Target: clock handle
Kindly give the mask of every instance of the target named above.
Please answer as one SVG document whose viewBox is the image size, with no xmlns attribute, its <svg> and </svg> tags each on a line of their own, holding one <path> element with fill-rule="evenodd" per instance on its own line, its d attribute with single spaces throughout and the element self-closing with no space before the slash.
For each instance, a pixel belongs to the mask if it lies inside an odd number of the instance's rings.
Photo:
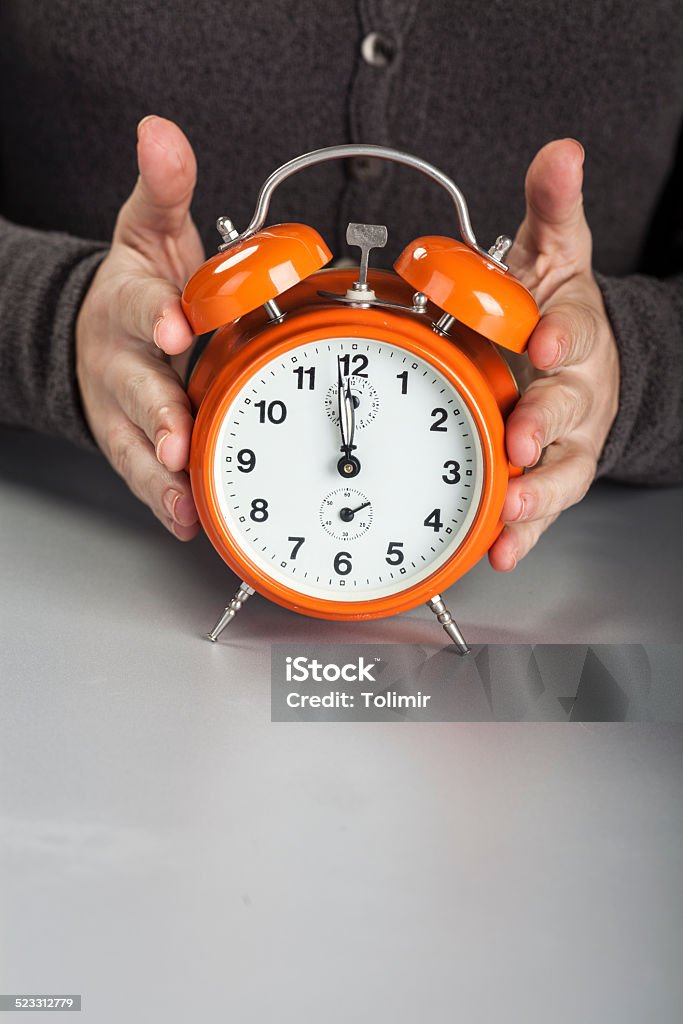
<svg viewBox="0 0 683 1024">
<path fill-rule="evenodd" d="M 388 147 L 360 144 L 349 144 L 318 149 L 299 156 L 282 165 L 269 176 L 261 187 L 252 219 L 245 231 L 239 234 L 225 216 L 218 219 L 217 226 L 226 247 L 247 238 L 264 227 L 274 190 L 287 179 L 305 168 L 336 159 L 363 157 L 385 160 L 411 167 L 435 181 L 447 192 L 454 204 L 463 243 L 504 271 L 508 269 L 503 260 L 513 242 L 505 236 L 500 236 L 489 250 L 483 249 L 478 243 L 470 221 L 468 208 L 464 196 L 453 180 L 433 165 L 416 156 Z"/>
</svg>

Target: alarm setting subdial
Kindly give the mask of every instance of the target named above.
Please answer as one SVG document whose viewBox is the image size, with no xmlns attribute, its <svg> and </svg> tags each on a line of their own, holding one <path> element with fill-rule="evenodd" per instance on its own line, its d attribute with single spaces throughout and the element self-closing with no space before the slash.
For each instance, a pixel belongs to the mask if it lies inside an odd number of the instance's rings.
<svg viewBox="0 0 683 1024">
<path fill-rule="evenodd" d="M 352 375 L 346 378 L 343 388 L 345 392 L 348 383 L 355 415 L 355 430 L 362 430 L 374 420 L 378 412 L 380 403 L 376 389 L 367 378 Z M 339 388 L 338 384 L 332 384 L 328 390 L 325 399 L 325 408 L 328 416 L 337 427 L 339 424 L 339 417 L 338 398 Z"/>
<path fill-rule="evenodd" d="M 372 504 L 365 494 L 355 489 L 341 487 L 334 490 L 325 496 L 320 507 L 320 522 L 326 533 L 338 540 L 352 541 L 361 537 L 370 529 L 373 519 L 373 513 Z"/>
</svg>

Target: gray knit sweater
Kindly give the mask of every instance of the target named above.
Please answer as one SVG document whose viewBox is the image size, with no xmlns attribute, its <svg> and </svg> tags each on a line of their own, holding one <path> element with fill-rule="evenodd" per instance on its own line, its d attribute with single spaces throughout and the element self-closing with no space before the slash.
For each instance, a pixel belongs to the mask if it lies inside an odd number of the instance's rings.
<svg viewBox="0 0 683 1024">
<path fill-rule="evenodd" d="M 476 233 L 488 246 L 499 233 L 513 233 L 524 212 L 523 179 L 529 160 L 546 141 L 571 134 L 586 148 L 585 210 L 594 235 L 594 263 L 622 357 L 620 411 L 603 453 L 601 472 L 635 483 L 683 480 L 683 39 L 683 4 L 669 0 L 637 4 L 621 0 L 489 0 L 485 5 L 462 0 L 193 0 L 4 0 L 0 9 L 0 419 L 93 444 L 82 415 L 74 372 L 74 323 L 79 305 L 112 232 L 115 216 L 135 181 L 135 123 L 150 111 L 174 119 L 185 129 L 198 154 L 200 174 L 193 211 L 208 250 L 215 249 L 214 218 L 226 213 L 243 229 L 249 218 L 259 184 L 275 166 L 304 150 L 347 141 L 387 144 L 419 154 L 453 175 L 468 199 Z M 272 220 L 299 219 L 317 226 L 337 255 L 344 255 L 344 229 L 349 220 L 388 223 L 387 262 L 417 234 L 450 230 L 453 218 L 444 194 L 429 181 L 393 165 L 350 161 L 311 169 L 278 191 Z"/>
</svg>

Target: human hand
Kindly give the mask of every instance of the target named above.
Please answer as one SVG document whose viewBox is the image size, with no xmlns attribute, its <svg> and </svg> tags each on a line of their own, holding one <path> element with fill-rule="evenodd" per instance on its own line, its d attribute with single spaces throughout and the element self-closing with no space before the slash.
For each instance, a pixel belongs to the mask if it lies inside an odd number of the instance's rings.
<svg viewBox="0 0 683 1024">
<path fill-rule="evenodd" d="M 138 181 L 119 213 L 110 250 L 98 269 L 79 312 L 76 327 L 76 371 L 86 418 L 98 445 L 138 498 L 148 505 L 165 526 L 181 540 L 189 540 L 198 533 L 197 515 L 187 473 L 192 422 L 189 400 L 168 357 L 184 352 L 193 343 L 193 334 L 179 303 L 183 285 L 204 258 L 203 246 L 189 212 L 196 179 L 196 159 L 187 138 L 174 123 L 159 117 L 148 117 L 138 124 Z"/>
<path fill-rule="evenodd" d="M 506 423 L 506 445 L 511 462 L 522 467 L 534 467 L 530 472 L 510 480 L 502 514 L 505 527 L 489 552 L 490 564 L 497 570 L 511 570 L 533 547 L 541 535 L 563 510 L 583 499 L 595 476 L 598 460 L 617 411 L 619 392 L 619 359 L 615 340 L 591 266 L 592 236 L 584 215 L 582 199 L 583 148 L 572 139 L 553 141 L 541 149 L 530 165 L 526 180 L 526 214 L 508 258 L 511 271 L 532 291 L 541 311 L 541 318 L 528 344 L 528 358 L 537 372 Z"/>
</svg>

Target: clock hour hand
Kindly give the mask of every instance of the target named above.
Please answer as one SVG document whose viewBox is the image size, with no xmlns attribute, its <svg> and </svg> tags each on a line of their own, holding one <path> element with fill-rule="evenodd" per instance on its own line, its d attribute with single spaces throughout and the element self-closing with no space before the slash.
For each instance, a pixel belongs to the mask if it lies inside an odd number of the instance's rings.
<svg viewBox="0 0 683 1024">
<path fill-rule="evenodd" d="M 346 417 L 345 429 L 348 448 L 349 451 L 356 447 L 353 443 L 355 434 L 355 413 L 352 393 L 351 390 L 350 378 L 347 378 L 346 387 L 344 394 L 344 406 Z"/>
<path fill-rule="evenodd" d="M 342 445 L 341 449 L 344 454 L 337 464 L 338 471 L 343 478 L 355 477 L 360 471 L 361 466 L 359 461 L 352 453 L 355 448 L 353 441 L 355 434 L 355 414 L 350 382 L 347 377 L 345 388 L 341 367 L 341 357 L 338 357 L 338 411 Z"/>
</svg>

